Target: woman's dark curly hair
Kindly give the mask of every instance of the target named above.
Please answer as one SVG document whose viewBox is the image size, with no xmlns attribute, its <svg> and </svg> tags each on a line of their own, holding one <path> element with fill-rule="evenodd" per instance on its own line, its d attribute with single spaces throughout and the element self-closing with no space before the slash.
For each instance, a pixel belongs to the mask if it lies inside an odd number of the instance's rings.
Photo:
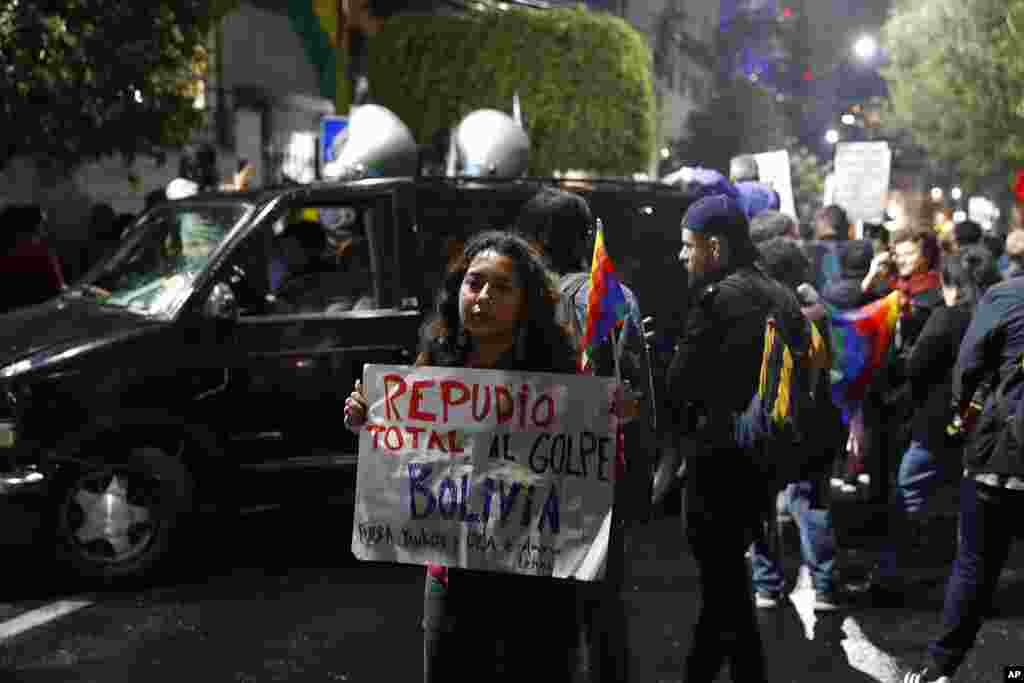
<svg viewBox="0 0 1024 683">
<path fill-rule="evenodd" d="M 962 248 L 959 253 L 949 255 L 943 258 L 940 272 L 942 285 L 957 288 L 957 304 L 966 305 L 973 308 L 988 288 L 1002 280 L 995 260 L 987 249 L 980 245 L 970 245 Z"/>
<path fill-rule="evenodd" d="M 424 324 L 421 335 L 421 352 L 426 353 L 432 365 L 456 367 L 464 365 L 468 354 L 473 348 L 473 339 L 462 327 L 459 311 L 460 291 L 464 277 L 473 259 L 483 252 L 492 252 L 509 258 L 514 262 L 517 278 L 524 291 L 524 318 L 516 337 L 515 362 L 514 370 L 570 372 L 575 364 L 575 334 L 569 326 L 560 322 L 559 309 L 561 298 L 556 280 L 545 265 L 542 255 L 522 238 L 509 232 L 486 231 L 472 237 L 448 269 L 437 295 L 434 316 Z"/>
</svg>

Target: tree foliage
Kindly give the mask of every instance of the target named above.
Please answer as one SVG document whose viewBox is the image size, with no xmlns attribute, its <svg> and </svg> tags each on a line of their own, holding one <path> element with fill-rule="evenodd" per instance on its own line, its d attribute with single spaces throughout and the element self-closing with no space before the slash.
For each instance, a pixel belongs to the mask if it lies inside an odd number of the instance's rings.
<svg viewBox="0 0 1024 683">
<path fill-rule="evenodd" d="M 894 115 L 934 159 L 956 165 L 965 184 L 976 183 L 987 176 L 1004 173 L 1024 162 L 1024 0 L 896 0 L 891 16 L 884 27 L 884 41 L 891 63 L 882 71 L 888 82 Z"/>
<path fill-rule="evenodd" d="M 194 107 L 196 76 L 204 70 L 207 57 L 207 38 L 214 22 L 237 4 L 236 0 L 166 0 L 139 2 L 110 2 L 106 0 L 4 0 L 0 5 L 0 110 L 4 131 L 0 153 L 0 168 L 16 156 L 30 156 L 69 171 L 84 162 L 119 153 L 130 159 L 141 153 L 159 156 L 159 147 L 184 143 L 203 120 L 203 113 Z"/>
<path fill-rule="evenodd" d="M 390 18 L 369 44 L 369 78 L 373 99 L 394 111 L 408 125 L 419 142 L 425 144 L 440 130 L 453 127 L 467 114 L 482 107 L 511 112 L 514 93 L 519 93 L 531 140 L 530 173 L 544 176 L 556 170 L 583 169 L 602 174 L 624 175 L 647 170 L 654 145 L 655 115 L 650 52 L 643 36 L 618 17 L 576 8 L 539 9 L 487 9 L 449 16 L 399 15 Z"/>
<path fill-rule="evenodd" d="M 797 139 L 791 138 L 788 142 L 791 181 L 796 212 L 801 221 L 805 223 L 812 222 L 815 212 L 822 207 L 826 177 L 833 169 L 832 161 L 822 161 L 806 146 L 800 145 Z"/>
<path fill-rule="evenodd" d="M 716 92 L 707 107 L 692 111 L 686 122 L 686 137 L 681 142 L 683 162 L 687 165 L 698 165 L 727 173 L 730 159 L 738 154 L 765 152 L 785 148 L 792 122 L 786 119 L 773 94 L 741 77 L 734 77 L 719 82 Z"/>
</svg>

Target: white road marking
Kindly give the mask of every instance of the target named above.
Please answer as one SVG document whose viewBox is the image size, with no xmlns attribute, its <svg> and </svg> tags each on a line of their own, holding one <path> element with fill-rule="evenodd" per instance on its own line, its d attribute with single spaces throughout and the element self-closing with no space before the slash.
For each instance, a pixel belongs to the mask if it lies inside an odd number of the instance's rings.
<svg viewBox="0 0 1024 683">
<path fill-rule="evenodd" d="M 93 604 L 93 600 L 83 599 L 69 599 L 67 600 L 59 600 L 22 614 L 4 622 L 0 623 L 0 643 L 24 632 L 82 609 Z"/>
<path fill-rule="evenodd" d="M 851 667 L 883 683 L 899 683 L 902 679 L 902 672 L 905 668 L 898 659 L 880 649 L 866 637 L 857 621 L 852 617 L 845 617 L 841 627 L 846 637 L 841 643 Z"/>
<path fill-rule="evenodd" d="M 887 653 L 870 641 L 855 618 L 847 615 L 843 620 L 841 628 L 846 637 L 840 643 L 851 667 L 882 683 L 900 683 L 905 669 L 900 660 Z M 807 565 L 801 565 L 799 577 L 795 587 L 789 596 L 804 627 L 805 635 L 808 640 L 814 640 L 814 627 L 818 620 L 814 610 L 814 593 Z"/>
</svg>

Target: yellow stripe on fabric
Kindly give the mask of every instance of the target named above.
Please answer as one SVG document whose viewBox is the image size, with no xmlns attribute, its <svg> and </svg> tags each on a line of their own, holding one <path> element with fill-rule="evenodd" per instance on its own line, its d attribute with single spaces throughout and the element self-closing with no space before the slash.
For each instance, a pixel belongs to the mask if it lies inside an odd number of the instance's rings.
<svg viewBox="0 0 1024 683">
<path fill-rule="evenodd" d="M 336 0 L 311 0 L 312 4 L 312 10 L 317 17 L 321 27 L 324 32 L 329 38 L 331 45 L 336 48 L 338 44 L 338 39 L 337 4 Z"/>
<path fill-rule="evenodd" d="M 766 326 L 763 352 L 758 392 L 759 396 L 763 397 L 768 389 L 768 370 L 770 359 L 771 351 L 774 345 L 774 326 L 770 324 Z"/>
<path fill-rule="evenodd" d="M 789 348 L 784 348 L 783 353 L 783 361 L 780 373 L 778 392 L 773 412 L 773 418 L 775 422 L 781 424 L 790 416 L 790 394 L 794 369 L 793 357 Z"/>
</svg>

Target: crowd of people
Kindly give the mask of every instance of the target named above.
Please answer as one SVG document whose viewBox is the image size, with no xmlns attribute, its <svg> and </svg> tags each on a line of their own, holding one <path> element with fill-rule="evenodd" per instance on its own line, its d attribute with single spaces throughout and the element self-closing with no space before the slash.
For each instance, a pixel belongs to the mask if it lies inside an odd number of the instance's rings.
<svg viewBox="0 0 1024 683">
<path fill-rule="evenodd" d="M 836 540 L 828 504 L 834 482 L 853 489 L 867 482 L 890 501 L 890 531 L 868 593 L 878 604 L 899 602 L 916 588 L 905 566 L 940 488 L 959 490 L 960 526 L 944 607 L 945 632 L 930 646 L 927 668 L 907 674 L 909 683 L 949 681 L 974 643 L 1017 528 L 1006 521 L 1024 508 L 1024 457 L 1001 439 L 1000 425 L 985 419 L 997 398 L 1019 400 L 1024 382 L 999 382 L 1019 375 L 1024 339 L 1024 230 L 995 241 L 973 222 L 963 221 L 943 240 L 933 230 L 864 225 L 859 239 L 841 206 L 825 206 L 807 231 L 779 209 L 778 194 L 758 181 L 755 161 L 742 157 L 733 164 L 731 178 L 695 173 L 703 188 L 682 219 L 680 259 L 688 282 L 687 322 L 665 374 L 665 394 L 640 401 L 627 385 L 646 386 L 640 304 L 627 287 L 625 332 L 606 357 L 622 360 L 621 416 L 634 430 L 627 439 L 626 476 L 615 491 L 620 527 L 612 533 L 608 583 L 614 588 L 626 547 L 621 525 L 644 517 L 659 444 L 684 457 L 686 534 L 700 572 L 702 601 L 686 666 L 687 682 L 713 681 L 727 661 L 734 680 L 766 681 L 765 660 L 755 612 L 780 606 L 785 581 L 765 510 L 789 515 L 800 530 L 801 557 L 811 573 L 815 610 L 841 610 L 847 603 L 836 581 Z M 424 325 L 417 365 L 576 373 L 595 221 L 585 200 L 570 192 L 547 188 L 526 204 L 515 226 L 474 236 L 449 265 L 432 318 Z M 823 466 L 769 491 L 737 441 L 734 422 L 757 392 L 767 317 L 783 312 L 807 320 L 827 339 L 831 316 L 863 307 L 899 291 L 901 307 L 894 338 L 858 412 L 824 444 Z M 460 659 L 473 652 L 472 670 L 510 680 L 531 674 L 531 666 L 512 653 L 545 647 L 556 678 L 569 681 L 579 666 L 589 667 L 599 680 L 627 680 L 628 655 L 612 646 L 628 639 L 608 637 L 608 624 L 626 622 L 607 608 L 609 592 L 588 596 L 564 582 L 427 567 L 423 623 L 425 680 L 433 680 L 454 663 L 452 642 L 457 638 Z M 21 299 L 0 302 L 0 312 L 47 299 L 94 265 L 118 242 L 129 219 L 100 204 L 90 214 L 89 248 L 62 260 L 45 242 L 45 214 L 36 207 L 9 207 L 3 212 L 0 276 L 31 284 L 2 288 Z M 506 619 L 501 633 L 475 621 L 473 605 L 497 589 L 509 604 L 541 601 L 548 607 L 544 624 Z M 187 165 L 163 194 L 170 199 L 217 186 L 207 164 Z M 345 406 L 345 425 L 357 431 L 366 420 L 367 403 L 358 382 Z M 653 409 L 667 416 L 657 430 L 636 428 Z M 241 163 L 231 189 L 245 189 L 252 169 Z M 960 428 L 981 405 L 977 436 Z M 611 361 L 594 371 L 611 375 Z"/>
<path fill-rule="evenodd" d="M 929 647 L 923 666 L 905 674 L 907 683 L 950 682 L 973 645 L 992 600 L 1016 528 L 1005 521 L 1024 504 L 1024 452 L 1006 431 L 1007 417 L 994 418 L 997 393 L 1013 414 L 1024 386 L 1020 381 L 1024 344 L 1024 281 L 1019 277 L 1024 231 L 1012 231 L 1004 242 L 967 219 L 941 237 L 935 230 L 864 225 L 860 239 L 842 207 L 828 205 L 816 213 L 812 231 L 802 231 L 796 222 L 773 207 L 752 210 L 740 183 L 718 184 L 711 190 L 719 195 L 696 202 L 683 218 L 681 259 L 688 269 L 692 294 L 687 325 L 669 375 L 669 393 L 683 453 L 688 457 L 685 501 L 688 536 L 700 569 L 703 602 L 687 667 L 687 681 L 712 681 L 727 660 L 735 680 L 767 680 L 754 610 L 775 608 L 782 602 L 784 581 L 766 509 L 792 518 L 799 530 L 802 562 L 809 568 L 816 610 L 838 610 L 849 604 L 836 582 L 836 538 L 829 506 L 835 483 L 843 493 L 869 483 L 868 497 L 888 502 L 888 531 L 866 593 L 872 605 L 900 605 L 922 587 L 908 560 L 927 540 L 941 540 L 957 548 L 947 585 L 941 634 Z M 832 317 L 859 310 L 898 291 L 901 304 L 893 336 L 859 408 L 829 442 L 815 445 L 835 455 L 801 481 L 788 482 L 782 492 L 766 492 L 752 469 L 742 473 L 743 454 L 737 451 L 730 417 L 742 413 L 756 385 L 763 344 L 759 330 L 774 305 L 750 296 L 751 285 L 768 277 L 784 285 L 806 318 L 827 333 Z M 932 539 L 926 531 L 942 491 L 959 499 L 959 532 L 946 539 Z M 963 428 L 972 412 L 982 414 L 973 430 Z M 733 165 L 733 176 L 750 172 L 749 163 Z M 775 498 L 773 506 L 763 504 L 766 493 Z"/>
</svg>

